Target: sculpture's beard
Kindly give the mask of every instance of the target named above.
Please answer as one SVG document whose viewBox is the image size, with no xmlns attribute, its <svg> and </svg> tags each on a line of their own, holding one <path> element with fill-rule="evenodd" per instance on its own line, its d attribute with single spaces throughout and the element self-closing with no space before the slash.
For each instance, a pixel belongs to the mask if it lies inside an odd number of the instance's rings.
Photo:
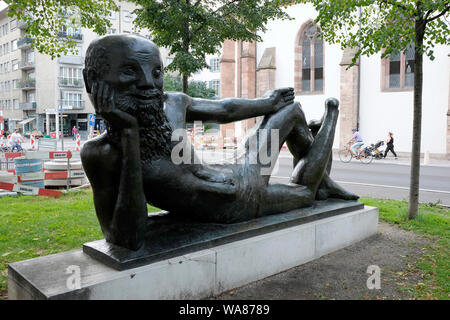
<svg viewBox="0 0 450 320">
<path fill-rule="evenodd" d="M 171 138 L 172 134 L 172 130 L 166 115 L 163 109 L 164 104 L 163 99 L 164 96 L 160 90 L 152 90 L 152 98 L 143 103 L 132 96 L 128 94 L 124 95 L 117 94 L 115 98 L 116 107 L 133 116 L 138 120 L 140 141 L 140 150 L 141 160 L 144 161 L 162 158 L 170 158 L 172 147 Z M 117 138 L 121 138 L 116 129 L 110 126 L 108 132 L 112 133 L 111 138 L 117 142 Z"/>
</svg>

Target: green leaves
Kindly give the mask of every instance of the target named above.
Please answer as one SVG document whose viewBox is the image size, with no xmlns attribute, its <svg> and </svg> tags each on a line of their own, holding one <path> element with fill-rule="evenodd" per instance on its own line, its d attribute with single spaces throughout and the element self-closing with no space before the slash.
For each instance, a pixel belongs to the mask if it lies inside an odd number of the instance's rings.
<svg viewBox="0 0 450 320">
<path fill-rule="evenodd" d="M 214 90 L 206 87 L 205 83 L 201 81 L 191 81 L 189 84 L 188 95 L 192 97 L 203 98 L 210 98 L 208 99 L 214 98 L 216 94 Z M 165 75 L 164 80 L 164 91 L 173 91 L 178 92 L 182 91 L 182 85 L 181 78 L 178 76 Z"/>
<path fill-rule="evenodd" d="M 109 20 L 105 17 L 109 14 L 109 10 L 118 10 L 113 0 L 6 0 L 5 2 L 9 5 L 8 16 L 17 18 L 18 21 L 24 21 L 27 25 L 26 32 L 27 36 L 33 39 L 32 46 L 41 53 L 49 55 L 53 58 L 58 57 L 62 54 L 67 54 L 69 50 L 75 54 L 76 48 L 76 41 L 73 36 L 69 35 L 62 37 L 57 35 L 59 32 L 68 30 L 70 27 L 76 34 L 76 30 L 82 28 L 88 28 L 93 30 L 99 34 L 105 34 L 107 29 L 110 25 Z"/>
<path fill-rule="evenodd" d="M 176 0 L 157 1 L 153 0 L 130 0 L 140 7 L 133 12 L 138 16 L 134 24 L 139 28 L 146 28 L 152 31 L 153 40 L 157 45 L 171 48 L 170 54 L 176 56 L 167 70 L 173 71 L 178 70 L 181 74 L 188 76 L 207 66 L 204 59 L 207 54 L 218 54 L 223 42 L 227 39 L 246 41 L 257 41 L 261 38 L 257 35 L 257 31 L 265 31 L 265 25 L 271 19 L 284 19 L 289 18 L 276 1 L 260 0 L 186 0 L 182 1 Z"/>
<path fill-rule="evenodd" d="M 433 59 L 433 47 L 437 44 L 449 44 L 449 24 L 443 17 L 448 17 L 450 5 L 448 0 L 443 1 L 429 0 L 422 1 L 374 0 L 330 0 L 326 1 L 312 0 L 297 0 L 296 3 L 311 3 L 319 13 L 316 21 L 324 32 L 324 39 L 330 43 L 339 43 L 342 48 L 353 47 L 360 48 L 354 61 L 361 55 L 372 55 L 379 52 L 384 56 L 403 51 L 412 43 L 416 43 L 416 22 L 425 29 L 424 40 L 424 45 L 417 49 Z"/>
</svg>

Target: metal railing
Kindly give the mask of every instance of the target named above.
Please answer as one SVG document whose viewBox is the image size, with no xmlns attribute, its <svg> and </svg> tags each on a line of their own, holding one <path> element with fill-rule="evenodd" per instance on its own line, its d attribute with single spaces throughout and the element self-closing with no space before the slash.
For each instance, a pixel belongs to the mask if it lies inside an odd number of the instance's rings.
<svg viewBox="0 0 450 320">
<path fill-rule="evenodd" d="M 24 80 L 23 80 L 19 82 L 19 88 L 24 89 L 30 89 L 35 88 L 36 84 L 36 80 L 34 79 L 29 78 Z"/>
<path fill-rule="evenodd" d="M 34 60 L 32 61 L 21 61 L 19 64 L 19 68 L 24 69 L 31 69 L 35 67 L 35 62 Z"/>
<path fill-rule="evenodd" d="M 58 32 L 57 36 L 61 38 L 70 37 L 75 40 L 83 41 L 83 34 L 79 33 L 75 33 L 69 34 L 65 31 L 60 31 L 62 32 Z"/>
<path fill-rule="evenodd" d="M 17 42 L 17 46 L 18 48 L 22 48 L 29 47 L 31 45 L 32 41 L 32 39 L 28 37 L 26 37 L 19 39 Z"/>
<path fill-rule="evenodd" d="M 19 103 L 19 106 L 21 110 L 35 110 L 37 109 L 37 105 L 36 102 L 22 102 L 24 103 Z"/>
<path fill-rule="evenodd" d="M 62 109 L 66 109 L 71 110 L 75 109 L 77 110 L 84 109 L 85 105 L 85 101 L 83 100 L 59 100 L 59 105 L 61 108 Z"/>
<path fill-rule="evenodd" d="M 62 77 L 58 77 L 60 86 L 80 87 L 82 87 L 84 86 L 82 79 L 74 78 Z"/>
</svg>

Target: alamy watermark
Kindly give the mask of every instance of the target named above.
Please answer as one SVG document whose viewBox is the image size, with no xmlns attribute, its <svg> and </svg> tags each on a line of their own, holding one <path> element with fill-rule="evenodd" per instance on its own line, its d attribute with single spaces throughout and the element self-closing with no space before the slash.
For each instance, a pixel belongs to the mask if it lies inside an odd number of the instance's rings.
<svg viewBox="0 0 450 320">
<path fill-rule="evenodd" d="M 220 131 L 216 129 L 211 129 L 207 131 L 205 135 L 196 134 L 197 128 L 202 128 L 202 123 L 195 121 L 192 135 L 185 129 L 177 129 L 172 132 L 172 142 L 176 143 L 172 150 L 171 157 L 172 162 L 177 165 L 184 164 L 235 164 L 244 163 L 252 165 L 260 165 L 260 175 L 270 175 L 277 171 L 278 165 L 277 161 L 280 149 L 279 129 L 260 129 L 251 133 L 245 140 L 245 145 L 241 145 L 239 149 L 237 145 L 231 154 L 225 148 L 227 139 L 234 141 L 233 130 L 226 130 L 225 138 L 220 136 Z M 204 143 L 203 139 L 212 142 L 208 146 L 208 151 L 203 148 Z"/>
<path fill-rule="evenodd" d="M 69 275 L 69 276 L 66 281 L 66 287 L 70 290 L 82 289 L 81 288 L 81 269 L 79 266 L 75 265 L 71 265 L 66 268 L 65 273 Z"/>
<path fill-rule="evenodd" d="M 377 290 L 381 289 L 381 270 L 379 266 L 375 265 L 369 265 L 367 269 L 366 273 L 370 274 L 369 278 L 367 280 L 366 284 L 368 289 L 370 290 L 377 289 Z"/>
</svg>

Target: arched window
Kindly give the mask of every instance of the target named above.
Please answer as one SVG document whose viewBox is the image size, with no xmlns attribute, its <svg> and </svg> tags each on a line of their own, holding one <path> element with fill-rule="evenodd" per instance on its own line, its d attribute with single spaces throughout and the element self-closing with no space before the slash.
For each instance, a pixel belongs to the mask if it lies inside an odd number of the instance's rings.
<svg viewBox="0 0 450 320">
<path fill-rule="evenodd" d="M 414 85 L 414 44 L 411 44 L 405 51 L 395 54 L 391 54 L 387 57 L 382 60 L 382 89 L 387 91 L 392 90 L 411 90 Z"/>
<path fill-rule="evenodd" d="M 295 53 L 295 76 L 294 83 L 296 93 L 300 94 L 305 93 L 322 93 L 324 86 L 324 53 L 323 55 L 324 47 L 319 27 L 310 21 L 302 26 L 297 35 Z"/>
</svg>

